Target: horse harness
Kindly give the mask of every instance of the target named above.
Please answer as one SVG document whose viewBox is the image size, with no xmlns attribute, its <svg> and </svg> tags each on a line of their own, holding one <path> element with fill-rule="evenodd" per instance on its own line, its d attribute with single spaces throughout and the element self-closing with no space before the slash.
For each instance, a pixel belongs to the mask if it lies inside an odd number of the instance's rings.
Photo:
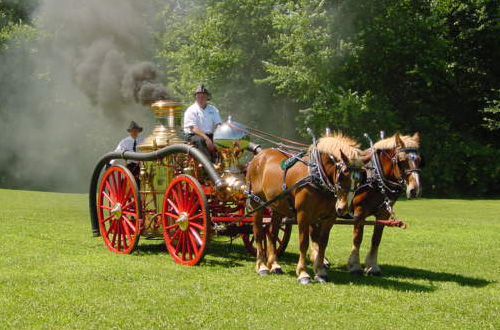
<svg viewBox="0 0 500 330">
<path fill-rule="evenodd" d="M 416 163 L 418 152 L 419 152 L 417 148 L 401 148 L 396 150 L 395 154 L 391 157 L 384 150 L 380 150 L 391 160 L 392 165 L 401 175 L 401 171 L 398 164 L 398 158 L 401 153 L 407 154 L 411 163 L 411 168 L 404 171 L 404 174 L 399 176 L 396 181 L 390 180 L 384 175 L 382 166 L 376 150 L 377 149 L 371 148 L 372 156 L 369 162 L 365 166 L 367 177 L 365 183 L 357 187 L 355 193 L 364 188 L 369 187 L 380 192 L 383 196 L 384 200 L 378 208 L 386 208 L 389 213 L 393 216 L 395 215 L 391 205 L 396 201 L 389 197 L 389 194 L 398 196 L 406 189 L 406 181 L 404 177 L 412 173 L 416 173 L 420 172 L 420 169 L 416 167 L 415 161 Z"/>
<path fill-rule="evenodd" d="M 283 183 L 282 187 L 283 191 L 279 194 L 266 202 L 262 201 L 260 197 L 252 193 L 250 187 L 247 192 L 248 198 L 260 205 L 250 210 L 249 214 L 269 205 L 278 200 L 286 196 L 289 206 L 290 211 L 295 214 L 296 211 L 291 193 L 292 191 L 309 185 L 321 192 L 336 197 L 339 190 L 350 191 L 350 189 L 343 188 L 339 183 L 342 169 L 344 167 L 351 168 L 344 161 L 336 162 L 333 156 L 329 155 L 330 160 L 334 163 L 337 169 L 337 175 L 336 180 L 332 183 L 327 176 L 323 165 L 321 161 L 321 154 L 316 145 L 311 150 L 309 162 L 303 159 L 306 153 L 302 152 L 298 154 L 291 154 L 285 150 L 275 149 L 286 155 L 292 155 L 282 163 L 283 175 Z M 290 187 L 287 187 L 286 180 L 287 171 L 294 166 L 297 162 L 301 162 L 308 166 L 308 175 L 298 181 Z"/>
</svg>

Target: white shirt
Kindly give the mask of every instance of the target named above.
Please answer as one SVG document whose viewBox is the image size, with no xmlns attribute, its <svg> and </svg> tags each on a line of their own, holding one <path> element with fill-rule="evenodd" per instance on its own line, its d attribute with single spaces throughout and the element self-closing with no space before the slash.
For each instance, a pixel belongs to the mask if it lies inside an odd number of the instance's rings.
<svg viewBox="0 0 500 330">
<path fill-rule="evenodd" d="M 115 150 L 116 152 L 133 151 L 134 139 L 130 136 L 128 136 L 121 140 Z M 137 147 L 138 146 L 144 141 L 144 137 L 139 136 L 135 139 L 136 141 L 136 151 L 138 150 Z M 127 164 L 134 163 L 138 163 L 137 161 L 129 160 L 127 160 Z M 114 164 L 119 160 L 113 160 L 109 163 Z"/>
<path fill-rule="evenodd" d="M 205 109 L 200 107 L 196 101 L 195 103 L 188 107 L 184 114 L 184 132 L 188 134 L 192 133 L 191 128 L 193 126 L 197 126 L 203 133 L 208 134 L 213 133 L 215 126 L 222 123 L 219 113 L 219 110 L 214 106 L 210 104 L 207 104 Z"/>
</svg>

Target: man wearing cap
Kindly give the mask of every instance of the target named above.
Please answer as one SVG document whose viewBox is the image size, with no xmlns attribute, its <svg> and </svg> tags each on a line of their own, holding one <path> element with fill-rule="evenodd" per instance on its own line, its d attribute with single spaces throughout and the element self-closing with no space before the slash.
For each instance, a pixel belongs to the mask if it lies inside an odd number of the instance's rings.
<svg viewBox="0 0 500 330">
<path fill-rule="evenodd" d="M 144 138 L 139 136 L 143 129 L 143 128 L 138 125 L 135 121 L 131 121 L 131 122 L 127 131 L 129 132 L 129 136 L 121 140 L 115 150 L 119 152 L 130 151 L 136 152 L 139 144 L 143 142 Z M 127 160 L 126 166 L 136 178 L 139 176 L 140 170 L 139 162 L 132 160 Z M 112 161 L 111 163 L 113 164 L 116 162 Z"/>
<path fill-rule="evenodd" d="M 208 159 L 212 159 L 212 153 L 214 149 L 213 140 L 213 133 L 218 126 L 222 123 L 219 113 L 219 109 L 212 105 L 206 102 L 211 99 L 210 94 L 204 85 L 199 85 L 194 93 L 195 101 L 192 105 L 188 107 L 184 114 L 184 131 L 187 136 L 187 140 L 191 143 L 206 155 Z"/>
</svg>

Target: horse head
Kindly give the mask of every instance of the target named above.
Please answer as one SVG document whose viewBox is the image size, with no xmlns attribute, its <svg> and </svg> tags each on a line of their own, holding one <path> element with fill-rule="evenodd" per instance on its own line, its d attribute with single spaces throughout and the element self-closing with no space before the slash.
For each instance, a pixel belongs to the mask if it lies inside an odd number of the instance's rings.
<svg viewBox="0 0 500 330">
<path fill-rule="evenodd" d="M 389 148 L 380 148 L 385 140 L 380 141 L 375 144 L 385 177 L 391 182 L 398 184 L 402 187 L 406 187 L 406 194 L 408 199 L 417 198 L 421 196 L 421 191 L 420 170 L 424 165 L 424 161 L 418 149 L 420 141 L 419 133 L 416 133 L 412 136 L 402 136 L 397 133 L 392 138 L 385 139 L 394 141 Z M 379 150 L 376 146 L 379 145 Z"/>
<path fill-rule="evenodd" d="M 349 204 L 350 200 L 349 196 L 354 193 L 356 183 L 355 174 L 358 168 L 350 165 L 351 161 L 341 150 L 341 158 L 342 162 L 338 163 L 336 176 L 338 189 L 337 190 L 337 198 L 335 207 L 337 214 L 341 216 L 346 214 L 349 210 Z"/>
<path fill-rule="evenodd" d="M 349 203 L 352 198 L 358 178 L 358 172 L 361 166 L 359 158 L 361 152 L 358 148 L 358 143 L 341 134 L 323 138 L 318 142 L 318 149 L 321 153 L 321 164 L 332 191 L 334 191 L 336 196 L 335 209 L 338 215 L 345 215 L 349 210 Z"/>
</svg>

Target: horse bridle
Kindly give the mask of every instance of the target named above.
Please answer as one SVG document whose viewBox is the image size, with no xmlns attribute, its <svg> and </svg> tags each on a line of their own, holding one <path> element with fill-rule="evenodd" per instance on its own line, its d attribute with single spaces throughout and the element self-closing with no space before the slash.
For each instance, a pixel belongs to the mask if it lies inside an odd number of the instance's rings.
<svg viewBox="0 0 500 330">
<path fill-rule="evenodd" d="M 398 181 L 393 181 L 385 177 L 383 173 L 382 165 L 380 164 L 380 160 L 375 150 L 373 150 L 373 154 L 372 158 L 374 166 L 375 174 L 375 178 L 379 183 L 379 188 L 386 190 L 394 194 L 399 195 L 405 189 L 406 185 L 406 177 L 412 173 L 416 173 L 420 172 L 420 169 L 416 167 L 416 161 L 418 157 L 418 148 L 397 148 L 393 156 L 390 156 L 385 150 L 380 151 L 385 154 L 391 161 L 393 168 L 396 169 L 400 176 L 395 179 Z M 410 160 L 409 162 L 410 168 L 406 170 L 401 174 L 401 170 L 399 164 L 399 155 L 402 153 L 407 154 Z"/>
<path fill-rule="evenodd" d="M 347 164 L 342 160 L 338 162 L 332 154 L 328 154 L 329 159 L 331 160 L 334 165 L 336 169 L 336 175 L 333 184 L 329 179 L 325 172 L 324 167 L 322 163 L 319 150 L 315 146 L 311 153 L 311 158 L 312 162 L 309 164 L 310 174 L 312 178 L 314 183 L 322 188 L 327 191 L 333 194 L 337 197 L 337 191 L 342 191 L 349 192 L 354 191 L 350 188 L 344 188 L 340 183 L 341 176 L 344 171 L 352 169 L 354 170 L 358 168 Z M 352 180 L 352 173 L 351 178 Z"/>
<path fill-rule="evenodd" d="M 399 149 L 398 149 L 394 157 L 395 159 L 400 153 L 404 153 L 407 154 L 410 161 L 409 164 L 411 167 L 404 172 L 405 176 L 407 176 L 412 173 L 418 173 L 422 170 L 419 167 L 418 169 L 416 165 L 416 161 L 418 158 L 419 150 L 416 148 L 401 148 Z M 398 162 L 397 158 L 396 160 L 396 164 Z"/>
</svg>

